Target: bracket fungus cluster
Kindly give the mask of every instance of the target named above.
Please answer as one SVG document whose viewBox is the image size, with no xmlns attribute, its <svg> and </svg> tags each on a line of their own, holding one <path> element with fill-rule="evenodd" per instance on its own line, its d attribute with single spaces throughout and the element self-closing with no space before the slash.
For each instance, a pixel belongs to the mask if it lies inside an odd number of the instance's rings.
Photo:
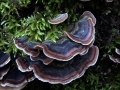
<svg viewBox="0 0 120 90">
<path fill-rule="evenodd" d="M 26 41 L 29 39 L 26 37 L 16 38 L 15 37 L 14 42 L 17 48 L 21 50 L 27 54 L 27 56 L 16 59 L 16 61 L 18 68 L 21 72 L 28 72 L 32 71 L 37 79 L 38 79 L 44 82 L 48 82 L 52 84 L 65 84 L 69 83 L 74 80 L 81 77 L 84 73 L 86 69 L 90 66 L 94 65 L 96 62 L 99 54 L 99 50 L 98 47 L 93 45 L 95 38 L 95 28 L 96 20 L 94 16 L 91 12 L 87 11 L 81 15 L 81 16 L 79 21 L 75 23 L 70 25 L 65 32 L 65 35 L 62 36 L 57 39 L 56 43 L 50 40 L 45 41 L 41 43 L 39 42 L 30 42 Z M 62 18 L 58 18 L 60 19 L 55 19 L 56 24 L 60 21 L 64 19 Z"/>
<path fill-rule="evenodd" d="M 67 30 L 64 32 L 65 34 L 57 39 L 56 43 L 50 40 L 45 41 L 41 43 L 39 42 L 29 42 L 28 39 L 30 39 L 26 36 L 27 37 L 16 38 L 14 39 L 14 43 L 17 48 L 23 51 L 26 55 L 24 56 L 19 56 L 15 58 L 12 58 L 11 55 L 7 54 L 2 51 L 0 51 L 0 85 L 7 88 L 9 87 L 14 88 L 19 87 L 19 88 L 24 86 L 29 82 L 35 79 L 36 78 L 44 82 L 48 82 L 52 84 L 65 84 L 69 83 L 74 80 L 83 76 L 87 68 L 94 65 L 98 59 L 99 51 L 98 47 L 93 45 L 95 38 L 95 28 L 96 20 L 94 16 L 91 12 L 87 11 L 85 11 L 80 17 L 79 21 L 68 26 Z M 60 16 L 56 19 L 51 21 L 52 22 L 56 21 L 54 22 L 57 24 L 62 22 L 67 18 L 66 14 L 62 15 L 62 16 L 66 16 L 64 18 Z M 15 67 L 16 65 L 16 68 L 12 68 L 11 62 Z"/>
<path fill-rule="evenodd" d="M 111 60 L 116 63 L 120 63 L 120 49 L 116 48 L 115 47 L 115 51 L 116 55 L 109 55 L 110 60 Z"/>
</svg>

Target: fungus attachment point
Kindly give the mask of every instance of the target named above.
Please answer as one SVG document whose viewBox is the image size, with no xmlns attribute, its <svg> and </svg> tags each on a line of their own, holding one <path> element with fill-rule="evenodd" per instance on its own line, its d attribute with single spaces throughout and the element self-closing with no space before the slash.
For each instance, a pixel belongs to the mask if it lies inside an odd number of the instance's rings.
<svg viewBox="0 0 120 90">
<path fill-rule="evenodd" d="M 66 13 L 62 13 L 64 14 L 60 14 L 56 17 L 50 20 L 47 21 L 51 24 L 58 24 L 63 22 L 68 18 L 68 14 Z"/>
</svg>

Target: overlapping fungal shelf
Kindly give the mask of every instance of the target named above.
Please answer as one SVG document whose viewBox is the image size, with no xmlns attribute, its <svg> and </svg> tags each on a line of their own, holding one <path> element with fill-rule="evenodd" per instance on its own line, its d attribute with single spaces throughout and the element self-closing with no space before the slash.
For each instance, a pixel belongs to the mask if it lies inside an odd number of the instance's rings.
<svg viewBox="0 0 120 90">
<path fill-rule="evenodd" d="M 69 83 L 74 80 L 81 77 L 84 73 L 86 69 L 90 66 L 94 65 L 96 63 L 99 53 L 98 47 L 93 45 L 95 38 L 95 28 L 96 20 L 94 16 L 91 12 L 87 11 L 86 10 L 81 16 L 79 21 L 69 26 L 65 32 L 65 35 L 58 38 L 55 44 L 52 40 L 48 40 L 41 43 L 37 42 L 27 42 L 27 37 L 17 38 L 14 39 L 14 42 L 17 48 L 24 51 L 28 56 L 26 57 L 20 58 L 16 60 L 17 66 L 18 64 L 18 69 L 22 72 L 33 71 L 36 78 L 44 82 L 48 82 L 52 84 L 56 84 L 60 83 L 61 84 L 65 84 Z"/>
<path fill-rule="evenodd" d="M 48 82 L 52 84 L 67 84 L 74 80 L 83 76 L 85 72 L 89 67 L 94 65 L 98 59 L 99 51 L 98 47 L 93 45 L 95 38 L 95 28 L 96 20 L 94 16 L 91 12 L 87 11 L 85 11 L 81 16 L 79 21 L 73 24 L 69 25 L 66 31 L 64 32 L 65 34 L 57 39 L 56 43 L 50 40 L 45 41 L 41 43 L 39 42 L 28 42 L 28 36 L 24 37 L 16 38 L 14 39 L 14 43 L 17 48 L 23 51 L 26 55 L 27 56 L 22 57 L 20 56 L 16 58 L 14 58 L 15 64 L 17 68 L 13 69 L 9 64 L 10 61 L 11 63 L 11 57 L 9 54 L 3 53 L 1 50 L 0 55 L 0 69 L 1 86 L 6 87 L 21 87 L 26 84 L 26 83 L 31 81 L 35 78 L 39 79 L 39 80 L 44 82 Z M 58 18 L 60 19 L 55 19 L 55 22 L 60 23 L 64 19 L 62 18 Z"/>
</svg>

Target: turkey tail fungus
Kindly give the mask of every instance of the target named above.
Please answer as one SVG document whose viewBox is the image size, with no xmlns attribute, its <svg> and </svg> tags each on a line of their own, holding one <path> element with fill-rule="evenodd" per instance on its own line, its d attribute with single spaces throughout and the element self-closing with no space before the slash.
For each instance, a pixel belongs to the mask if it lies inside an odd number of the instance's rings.
<svg viewBox="0 0 120 90">
<path fill-rule="evenodd" d="M 67 84 L 74 80 L 83 76 L 87 68 L 94 65 L 95 64 L 97 60 L 99 55 L 99 51 L 98 47 L 93 45 L 95 38 L 95 28 L 96 20 L 94 16 L 91 12 L 87 11 L 81 15 L 81 16 L 79 21 L 69 26 L 67 30 L 65 32 L 66 35 L 59 37 L 56 41 L 56 43 L 50 40 L 45 41 L 41 43 L 39 42 L 34 43 L 34 42 L 23 41 L 19 38 L 14 39 L 14 42 L 18 49 L 23 50 L 27 55 L 27 56 L 20 58 L 16 59 L 17 66 L 20 71 L 23 72 L 33 72 L 35 77 L 41 81 L 46 82 L 48 82 L 52 84 Z M 36 54 L 28 54 L 33 51 L 35 51 Z M 26 48 L 30 48 L 28 53 L 25 50 Z M 31 43 L 32 45 L 28 44 Z"/>
<path fill-rule="evenodd" d="M 93 44 L 95 40 L 95 28 L 96 20 L 94 16 L 91 12 L 87 11 L 85 11 L 80 17 L 79 21 L 73 24 L 69 25 L 69 26 L 65 32 L 66 35 L 59 37 L 55 44 L 53 41 L 49 40 L 42 42 L 28 42 L 29 37 L 25 36 L 27 37 L 16 38 L 13 40 L 16 47 L 21 50 L 25 53 L 25 56 L 16 55 L 16 57 L 12 58 L 11 54 L 4 53 L 3 51 L 0 51 L 0 90 L 19 90 L 24 87 L 25 87 L 27 83 L 32 81 L 36 78 L 41 81 L 46 82 L 53 84 L 67 84 L 73 81 L 74 80 L 79 78 L 84 75 L 85 71 L 91 66 L 95 65 L 97 61 L 99 55 L 99 51 L 98 47 L 93 45 Z M 65 14 L 61 14 L 57 17 L 51 20 L 47 21 L 52 24 L 57 24 L 61 23 L 67 19 L 68 15 L 66 12 Z M 116 50 L 118 54 L 120 51 Z"/>
</svg>

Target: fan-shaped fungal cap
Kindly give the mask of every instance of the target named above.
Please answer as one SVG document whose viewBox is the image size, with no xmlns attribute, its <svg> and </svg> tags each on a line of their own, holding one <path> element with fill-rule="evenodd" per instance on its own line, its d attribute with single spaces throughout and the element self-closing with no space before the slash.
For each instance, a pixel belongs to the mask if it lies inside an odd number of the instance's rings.
<svg viewBox="0 0 120 90">
<path fill-rule="evenodd" d="M 35 56 L 39 55 L 39 51 L 36 49 L 34 49 L 34 46 L 38 43 L 28 42 L 27 41 L 25 36 L 25 38 L 23 37 L 19 38 L 15 38 L 14 41 L 15 46 L 19 49 L 24 51 L 27 55 L 34 56 Z"/>
<path fill-rule="evenodd" d="M 58 39 L 56 43 L 55 43 L 51 41 L 46 41 L 41 44 L 36 45 L 35 48 L 38 49 L 43 49 L 43 53 L 48 57 L 58 60 L 62 61 L 66 61 L 71 60 L 71 57 L 72 59 L 75 55 L 79 54 L 83 54 L 91 45 L 83 46 L 85 45 L 80 44 L 70 40 L 71 39 L 64 38 L 66 37 L 62 37 Z"/>
<path fill-rule="evenodd" d="M 93 26 L 95 26 L 96 22 L 96 19 L 94 15 L 89 11 L 85 11 L 80 17 L 82 19 L 90 18 L 92 21 Z"/>
<path fill-rule="evenodd" d="M 5 53 L 2 51 L 0 51 L 0 67 L 2 67 L 7 64 L 9 63 L 10 59 L 10 55 Z"/>
<path fill-rule="evenodd" d="M 68 18 L 68 14 L 66 13 L 62 13 L 64 14 L 60 14 L 56 17 L 50 20 L 47 21 L 51 24 L 58 24 L 63 22 Z"/>
<path fill-rule="evenodd" d="M 8 72 L 10 67 L 8 66 L 10 65 L 6 65 L 2 67 L 0 67 L 0 80 L 4 79 L 3 78 L 3 76 L 5 76 Z"/>
<path fill-rule="evenodd" d="M 94 34 L 95 34 L 95 30 L 94 26 L 93 26 L 91 21 L 89 17 L 88 19 L 80 20 L 76 23 L 69 26 L 67 30 L 66 32 L 65 30 L 65 34 L 72 40 L 78 43 L 80 43 L 84 45 L 88 45 L 92 42 L 95 37 Z"/>
<path fill-rule="evenodd" d="M 24 74 L 18 70 L 16 69 L 10 69 L 10 71 L 6 74 L 8 75 L 4 75 L 6 76 L 2 79 L 1 86 L 6 87 L 6 86 L 11 87 L 20 87 L 28 82 L 27 81 L 27 80 Z"/>
<path fill-rule="evenodd" d="M 88 67 L 94 65 L 96 62 L 98 57 L 99 51 L 97 47 L 96 46 L 92 46 L 89 50 L 88 53 L 82 56 L 78 55 L 73 58 L 73 60 L 70 60 L 70 63 L 65 65 L 56 65 L 58 64 L 62 61 L 56 61 L 58 62 L 57 64 L 53 62 L 51 64 L 47 65 L 42 64 L 41 62 L 31 65 L 30 66 L 29 68 L 32 69 L 36 77 L 40 80 L 44 82 L 48 82 L 54 84 L 60 83 L 62 84 L 66 84 L 71 82 L 71 81 L 76 79 L 82 76 L 85 72 Z M 61 62 L 64 63 L 66 62 Z"/>
</svg>

